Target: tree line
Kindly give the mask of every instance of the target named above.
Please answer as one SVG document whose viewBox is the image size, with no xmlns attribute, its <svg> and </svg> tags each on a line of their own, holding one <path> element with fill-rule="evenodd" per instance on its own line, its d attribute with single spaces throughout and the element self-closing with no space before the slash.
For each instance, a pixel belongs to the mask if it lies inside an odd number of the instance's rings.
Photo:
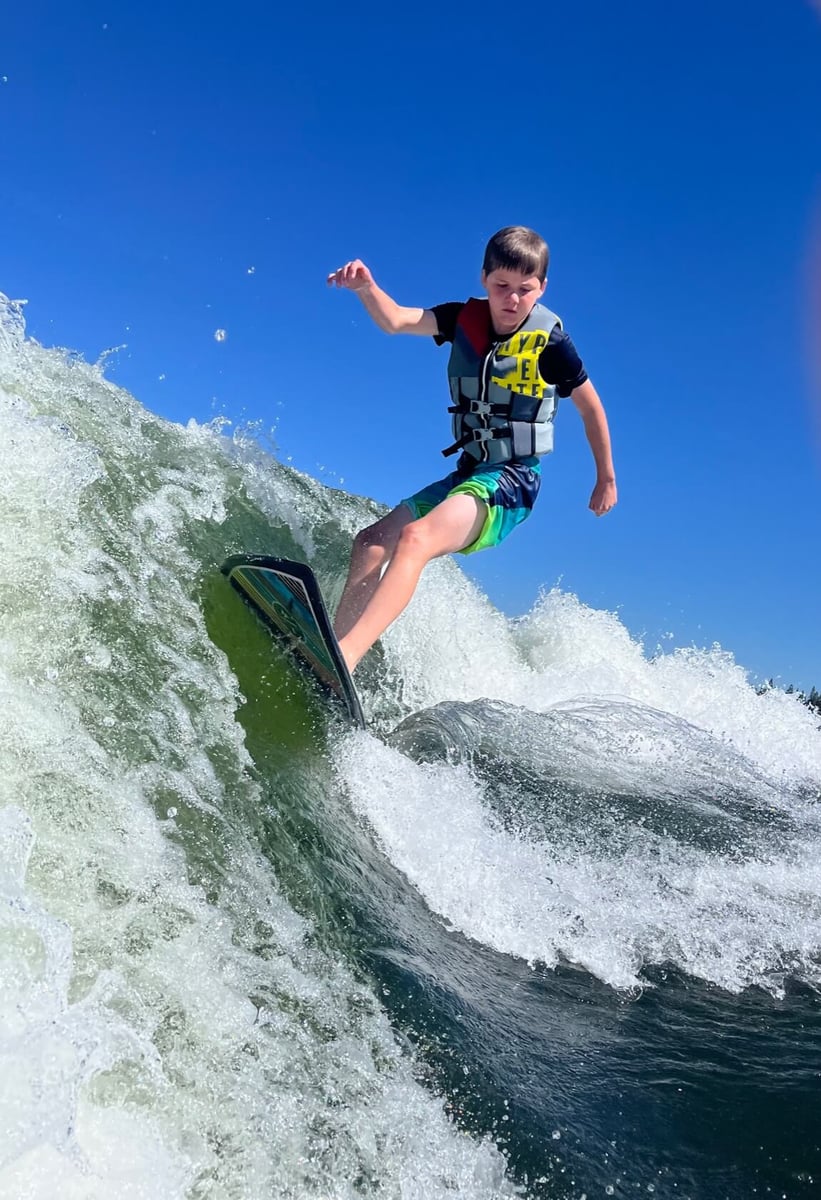
<svg viewBox="0 0 821 1200">
<path fill-rule="evenodd" d="M 808 694 L 795 688 L 791 683 L 785 690 L 786 694 L 796 695 L 800 701 L 821 715 L 821 693 L 813 686 Z M 761 694 L 776 687 L 772 678 L 756 690 Z"/>
</svg>

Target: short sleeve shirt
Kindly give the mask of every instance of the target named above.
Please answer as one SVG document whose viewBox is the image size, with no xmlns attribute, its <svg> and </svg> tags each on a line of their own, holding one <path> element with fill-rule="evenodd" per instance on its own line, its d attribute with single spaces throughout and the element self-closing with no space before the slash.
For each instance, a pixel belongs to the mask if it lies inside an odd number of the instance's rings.
<svg viewBox="0 0 821 1200">
<path fill-rule="evenodd" d="M 548 344 L 542 353 L 539 361 L 540 373 L 545 383 L 555 386 L 560 397 L 568 397 L 575 388 L 587 380 L 588 376 L 581 359 L 571 339 L 565 331 L 557 327 L 551 334 Z M 459 316 L 464 306 L 464 302 L 448 302 L 433 307 L 431 311 L 435 314 L 439 332 L 434 338 L 438 345 L 453 341 Z"/>
</svg>

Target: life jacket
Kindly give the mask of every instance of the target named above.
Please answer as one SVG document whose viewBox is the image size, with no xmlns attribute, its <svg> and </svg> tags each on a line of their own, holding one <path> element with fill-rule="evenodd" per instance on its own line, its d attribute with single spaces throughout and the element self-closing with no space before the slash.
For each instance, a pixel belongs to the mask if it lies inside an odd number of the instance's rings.
<svg viewBox="0 0 821 1200">
<path fill-rule="evenodd" d="M 454 443 L 442 452 L 446 457 L 462 450 L 478 462 L 499 463 L 515 458 L 548 454 L 553 448 L 553 423 L 558 401 L 555 387 L 544 382 L 539 372 L 539 358 L 554 330 L 562 327 L 559 317 L 541 304 L 536 303 L 520 329 L 502 339 L 493 331 L 488 300 L 472 298 L 466 302 L 458 318 L 448 365 L 448 375 L 453 404 L 448 410 L 452 415 Z"/>
</svg>

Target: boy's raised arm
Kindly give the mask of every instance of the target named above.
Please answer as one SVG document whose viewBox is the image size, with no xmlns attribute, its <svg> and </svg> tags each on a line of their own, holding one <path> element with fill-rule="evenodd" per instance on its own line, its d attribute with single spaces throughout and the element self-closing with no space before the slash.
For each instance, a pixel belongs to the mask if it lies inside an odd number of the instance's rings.
<svg viewBox="0 0 821 1200">
<path fill-rule="evenodd" d="M 390 334 L 401 333 L 434 336 L 439 332 L 435 314 L 429 309 L 400 306 L 376 284 L 370 271 L 361 260 L 353 260 L 327 276 L 327 285 L 354 291 L 373 320 L 381 329 Z"/>
</svg>

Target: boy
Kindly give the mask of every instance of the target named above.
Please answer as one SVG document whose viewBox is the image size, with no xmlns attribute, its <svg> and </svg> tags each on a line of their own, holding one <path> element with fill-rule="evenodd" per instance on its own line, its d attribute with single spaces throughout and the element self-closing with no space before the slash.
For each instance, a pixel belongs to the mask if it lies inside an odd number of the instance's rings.
<svg viewBox="0 0 821 1200">
<path fill-rule="evenodd" d="M 540 455 L 550 452 L 556 396 L 570 396 L 581 414 L 598 472 L 589 507 L 598 517 L 610 511 L 618 500 L 609 434 L 604 408 L 560 319 L 538 303 L 546 287 L 549 250 L 543 239 L 531 229 L 515 225 L 498 231 L 486 246 L 481 279 L 488 299 L 442 304 L 429 309 L 401 307 L 376 284 L 367 266 L 355 259 L 328 276 L 327 283 L 354 291 L 375 323 L 386 332 L 432 336 L 437 344 L 452 343 L 448 368 L 455 440 L 442 454 L 462 452 L 455 471 L 413 495 L 355 537 L 348 579 L 333 623 L 341 651 L 350 671 L 409 603 L 425 565 L 434 558 L 453 552 L 469 553 L 496 544 L 529 515 L 540 489 Z"/>
</svg>

